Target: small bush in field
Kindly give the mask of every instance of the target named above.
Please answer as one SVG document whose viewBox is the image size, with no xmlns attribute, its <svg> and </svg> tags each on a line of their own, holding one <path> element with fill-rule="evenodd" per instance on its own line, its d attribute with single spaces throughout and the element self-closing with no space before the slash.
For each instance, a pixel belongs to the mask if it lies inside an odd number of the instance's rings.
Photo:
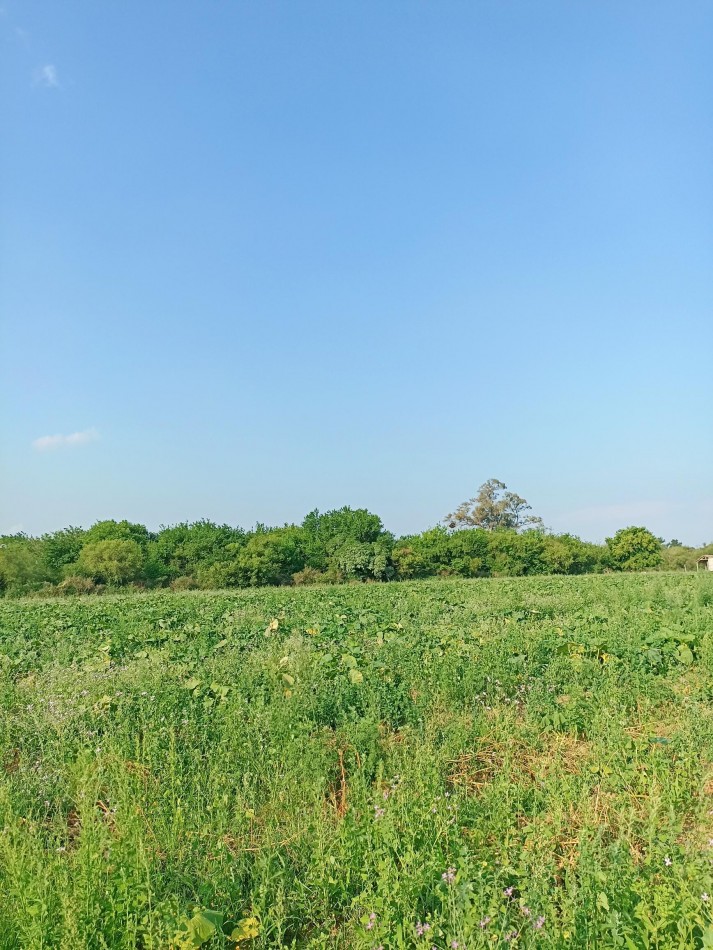
<svg viewBox="0 0 713 950">
<path fill-rule="evenodd" d="M 181 576 L 170 582 L 170 589 L 174 591 L 180 591 L 193 590 L 198 588 L 198 584 L 195 578 L 191 576 Z"/>
<path fill-rule="evenodd" d="M 326 578 L 324 572 L 311 567 L 307 567 L 302 570 L 297 572 L 292 575 L 293 584 L 297 586 L 302 586 L 326 582 Z"/>
<path fill-rule="evenodd" d="M 88 577 L 78 575 L 74 575 L 66 578 L 57 585 L 58 592 L 68 594 L 89 594 L 94 592 L 96 588 L 94 580 Z"/>
</svg>

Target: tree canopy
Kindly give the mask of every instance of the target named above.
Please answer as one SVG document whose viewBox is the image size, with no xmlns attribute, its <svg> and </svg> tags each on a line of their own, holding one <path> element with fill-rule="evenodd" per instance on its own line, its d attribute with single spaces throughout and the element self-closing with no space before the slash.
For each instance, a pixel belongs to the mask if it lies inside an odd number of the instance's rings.
<svg viewBox="0 0 713 950">
<path fill-rule="evenodd" d="M 632 526 L 620 530 L 611 538 L 606 539 L 611 565 L 619 570 L 640 570 L 657 567 L 662 561 L 661 543 L 649 530 L 643 527 Z"/>
<path fill-rule="evenodd" d="M 529 528 L 544 528 L 541 518 L 528 514 L 531 507 L 524 498 L 508 490 L 506 485 L 498 479 L 492 478 L 481 485 L 477 495 L 461 503 L 455 511 L 447 515 L 444 520 L 451 529 L 464 528 L 481 528 L 487 531 L 504 530 L 520 531 Z"/>
<path fill-rule="evenodd" d="M 0 595 L 15 596 L 26 594 L 80 594 L 128 587 L 188 589 L 298 584 L 385 581 L 444 576 L 477 577 L 547 574 L 577 574 L 607 570 L 628 571 L 658 568 L 666 570 L 695 569 L 696 558 L 713 547 L 696 549 L 671 542 L 667 545 L 645 528 L 633 526 L 621 529 L 604 544 L 590 544 L 570 534 L 552 534 L 532 512 L 529 503 L 497 479 L 490 479 L 439 526 L 397 539 L 385 529 L 380 516 L 364 508 L 343 507 L 324 512 L 314 509 L 300 523 L 274 527 L 258 524 L 251 531 L 206 520 L 161 527 L 156 533 L 129 521 L 102 520 L 88 528 L 70 527 L 35 538 L 22 534 L 0 537 Z"/>
</svg>

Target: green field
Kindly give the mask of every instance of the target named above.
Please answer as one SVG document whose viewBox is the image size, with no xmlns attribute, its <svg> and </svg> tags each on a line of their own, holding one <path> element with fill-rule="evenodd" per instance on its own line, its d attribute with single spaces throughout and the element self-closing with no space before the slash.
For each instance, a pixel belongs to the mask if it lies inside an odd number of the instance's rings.
<svg viewBox="0 0 713 950">
<path fill-rule="evenodd" d="M 713 576 L 648 574 L 390 584 L 0 602 L 0 948 L 337 947 L 374 948 L 583 947 L 713 948 Z"/>
</svg>

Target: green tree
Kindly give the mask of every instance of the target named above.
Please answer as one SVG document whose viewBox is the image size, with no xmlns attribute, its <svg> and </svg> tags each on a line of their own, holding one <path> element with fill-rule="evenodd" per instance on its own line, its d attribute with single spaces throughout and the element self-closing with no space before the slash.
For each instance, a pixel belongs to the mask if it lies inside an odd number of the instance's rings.
<svg viewBox="0 0 713 950">
<path fill-rule="evenodd" d="M 542 527 L 542 520 L 538 517 L 527 514 L 532 508 L 523 497 L 507 490 L 507 486 L 497 479 L 489 479 L 480 488 L 477 495 L 460 504 L 455 511 L 446 516 L 444 520 L 451 528 L 479 527 L 487 531 L 506 530 L 520 531 L 527 528 Z"/>
<path fill-rule="evenodd" d="M 231 564 L 226 563 L 221 567 L 224 577 L 228 578 L 231 586 L 252 586 L 289 584 L 292 580 L 292 576 L 304 567 L 304 554 L 302 546 L 302 531 L 296 526 L 287 526 L 283 528 L 258 531 L 249 537 L 245 545 Z"/>
<path fill-rule="evenodd" d="M 516 576 L 548 573 L 544 556 L 545 548 L 545 535 L 541 532 L 532 530 L 519 533 L 514 530 L 501 530 L 491 532 L 488 537 L 488 545 L 489 557 L 492 573 L 499 576 Z"/>
<path fill-rule="evenodd" d="M 321 513 L 316 509 L 308 514 L 302 522 L 303 544 L 307 567 L 323 571 L 334 564 L 335 555 L 347 545 L 356 543 L 371 544 L 380 540 L 393 541 L 392 536 L 384 530 L 383 524 L 379 516 L 364 509 L 353 509 L 346 506 L 342 508 Z"/>
<path fill-rule="evenodd" d="M 42 545 L 39 540 L 22 534 L 0 537 L 0 590 L 5 593 L 17 596 L 39 589 L 47 579 L 47 569 L 43 556 Z"/>
<path fill-rule="evenodd" d="M 218 525 L 206 519 L 192 523 L 184 523 L 169 527 L 162 527 L 155 539 L 147 545 L 148 567 L 156 578 L 164 581 L 193 576 L 197 577 L 199 572 L 206 580 L 213 566 L 224 564 L 232 565 L 238 553 L 245 545 L 247 538 L 245 531 L 225 525 Z M 221 570 L 218 566 L 213 573 L 216 579 Z M 207 586 L 215 586 L 213 581 Z"/>
<path fill-rule="evenodd" d="M 54 580 L 60 580 L 66 567 L 78 559 L 81 549 L 86 540 L 87 533 L 83 528 L 69 526 L 69 527 L 52 533 L 48 533 L 42 536 L 43 555 L 48 568 L 49 575 Z"/>
<path fill-rule="evenodd" d="M 113 585 L 120 585 L 138 579 L 141 573 L 144 561 L 144 554 L 139 543 L 133 540 L 123 540 L 117 539 L 99 541 L 87 544 L 83 547 L 72 572 L 89 577 L 94 580 Z"/>
<path fill-rule="evenodd" d="M 601 570 L 605 563 L 607 550 L 604 546 L 585 542 L 575 536 L 568 534 L 560 535 L 544 535 L 542 558 L 544 568 L 547 573 L 560 574 L 579 574 Z"/>
<path fill-rule="evenodd" d="M 111 519 L 97 522 L 87 530 L 83 542 L 87 544 L 108 540 L 130 540 L 144 546 L 154 537 L 143 524 L 132 523 L 127 520 L 117 521 Z"/>
<path fill-rule="evenodd" d="M 374 542 L 368 542 L 353 540 L 347 540 L 333 552 L 330 558 L 329 566 L 336 570 L 339 576 L 347 580 L 365 580 L 369 579 L 382 580 L 388 579 L 393 573 L 391 558 L 391 543 L 389 539 L 381 539 Z"/>
<path fill-rule="evenodd" d="M 646 527 L 631 526 L 617 531 L 613 538 L 606 538 L 610 565 L 619 570 L 641 570 L 659 566 L 662 560 L 661 543 Z"/>
<path fill-rule="evenodd" d="M 447 573 L 465 577 L 473 577 L 482 576 L 488 573 L 490 568 L 489 537 L 488 533 L 480 529 L 453 531 L 448 540 L 448 562 Z"/>
<path fill-rule="evenodd" d="M 392 554 L 393 562 L 398 576 L 402 579 L 432 576 L 454 576 L 472 577 L 486 575 L 489 571 L 488 535 L 485 531 L 477 529 L 455 531 L 450 534 L 442 525 L 419 534 L 402 538 L 394 546 Z"/>
<path fill-rule="evenodd" d="M 664 570 L 695 570 L 697 558 L 700 556 L 700 552 L 691 547 L 682 545 L 674 545 L 670 543 L 663 546 L 661 550 L 662 558 L 660 567 Z"/>
<path fill-rule="evenodd" d="M 392 555 L 394 565 L 399 578 L 406 579 L 434 576 L 443 573 L 448 573 L 451 561 L 451 554 L 449 533 L 444 527 L 438 526 L 421 533 L 401 538 L 395 544 Z"/>
</svg>

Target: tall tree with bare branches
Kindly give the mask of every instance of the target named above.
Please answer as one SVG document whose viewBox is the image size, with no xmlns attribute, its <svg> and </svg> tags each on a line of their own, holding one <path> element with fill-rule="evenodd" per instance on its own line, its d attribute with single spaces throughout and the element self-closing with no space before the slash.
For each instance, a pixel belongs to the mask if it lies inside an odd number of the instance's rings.
<svg viewBox="0 0 713 950">
<path fill-rule="evenodd" d="M 532 509 L 524 498 L 508 490 L 506 485 L 498 479 L 491 478 L 480 487 L 477 495 L 460 504 L 456 510 L 445 517 L 444 521 L 451 529 L 475 527 L 489 531 L 500 530 L 512 530 L 519 531 L 528 528 L 544 528 L 542 519 L 528 513 Z"/>
</svg>

